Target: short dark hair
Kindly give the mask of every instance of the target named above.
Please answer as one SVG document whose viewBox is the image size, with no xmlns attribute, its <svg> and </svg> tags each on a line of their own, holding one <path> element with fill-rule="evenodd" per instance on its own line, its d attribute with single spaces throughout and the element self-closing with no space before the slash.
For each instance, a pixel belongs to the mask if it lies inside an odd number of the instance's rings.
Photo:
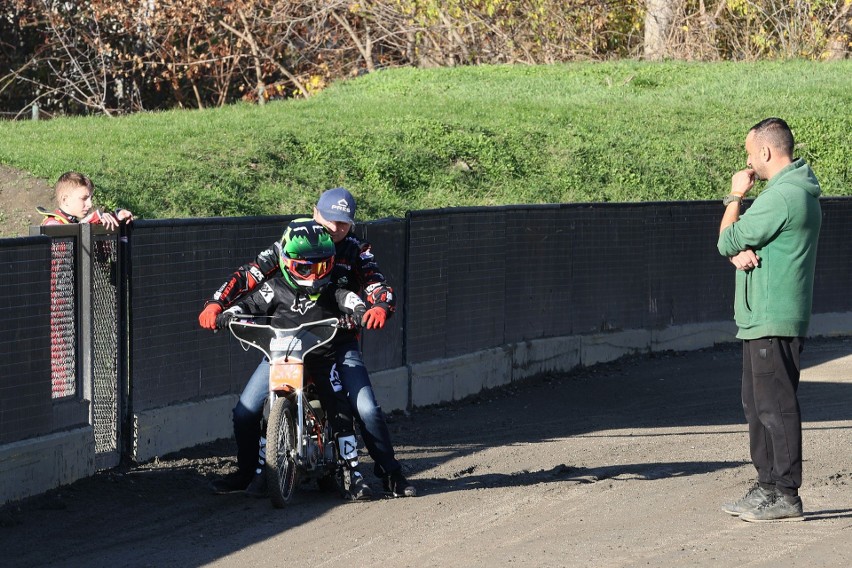
<svg viewBox="0 0 852 568">
<path fill-rule="evenodd" d="M 763 120 L 758 123 L 751 128 L 749 132 L 754 132 L 757 140 L 766 144 L 792 158 L 793 156 L 795 142 L 791 129 L 783 119 L 774 117 L 770 117 Z"/>
<path fill-rule="evenodd" d="M 84 187 L 92 191 L 94 190 L 94 185 L 88 176 L 78 172 L 72 171 L 68 171 L 60 176 L 55 185 L 57 189 L 64 186 L 77 187 Z"/>
<path fill-rule="evenodd" d="M 67 193 L 81 187 L 88 189 L 89 193 L 94 193 L 94 185 L 88 176 L 78 172 L 70 171 L 61 175 L 57 181 L 54 187 L 55 198 L 57 202 L 61 202 L 62 197 Z"/>
</svg>

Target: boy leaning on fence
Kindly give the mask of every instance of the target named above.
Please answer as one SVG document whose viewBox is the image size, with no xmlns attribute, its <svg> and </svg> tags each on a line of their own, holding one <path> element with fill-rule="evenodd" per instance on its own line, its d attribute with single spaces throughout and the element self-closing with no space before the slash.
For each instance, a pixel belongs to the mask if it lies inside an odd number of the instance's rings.
<svg viewBox="0 0 852 568">
<path fill-rule="evenodd" d="M 74 171 L 70 171 L 61 175 L 57 181 L 54 188 L 57 207 L 53 212 L 40 207 L 36 209 L 44 218 L 41 225 L 60 225 L 80 223 L 100 224 L 109 229 L 116 229 L 121 223 L 132 221 L 133 215 L 128 209 L 118 209 L 114 212 L 106 212 L 93 207 L 94 185 L 88 176 Z"/>
</svg>

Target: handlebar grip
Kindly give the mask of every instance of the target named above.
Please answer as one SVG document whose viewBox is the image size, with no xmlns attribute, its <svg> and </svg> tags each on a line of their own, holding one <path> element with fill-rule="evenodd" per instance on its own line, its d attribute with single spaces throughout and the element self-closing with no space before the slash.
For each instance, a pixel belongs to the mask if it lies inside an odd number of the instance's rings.
<svg viewBox="0 0 852 568">
<path fill-rule="evenodd" d="M 336 326 L 337 328 L 347 330 L 355 330 L 360 329 L 360 325 L 353 316 L 354 315 L 346 315 L 338 316 L 338 322 Z"/>
</svg>

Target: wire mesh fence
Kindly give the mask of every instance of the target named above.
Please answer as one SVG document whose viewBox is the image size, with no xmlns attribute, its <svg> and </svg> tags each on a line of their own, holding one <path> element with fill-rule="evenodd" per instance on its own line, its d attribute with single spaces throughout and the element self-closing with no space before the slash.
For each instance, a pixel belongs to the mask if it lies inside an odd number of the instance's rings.
<svg viewBox="0 0 852 568">
<path fill-rule="evenodd" d="M 50 313 L 51 341 L 51 396 L 55 399 L 75 396 L 77 392 L 77 369 L 78 365 L 77 348 L 77 239 L 72 237 L 59 237 L 53 240 L 51 247 L 51 306 Z"/>
</svg>

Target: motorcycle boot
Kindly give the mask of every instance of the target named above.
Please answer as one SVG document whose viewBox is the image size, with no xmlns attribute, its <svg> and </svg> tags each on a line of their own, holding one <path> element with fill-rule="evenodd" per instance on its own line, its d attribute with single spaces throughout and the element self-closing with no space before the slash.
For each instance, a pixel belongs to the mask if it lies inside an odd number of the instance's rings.
<svg viewBox="0 0 852 568">
<path fill-rule="evenodd" d="M 246 488 L 245 492 L 248 496 L 258 498 L 264 498 L 268 496 L 267 476 L 265 469 L 260 468 L 255 474 L 252 480 Z"/>
<path fill-rule="evenodd" d="M 220 495 L 245 491 L 251 482 L 254 475 L 253 471 L 246 472 L 242 471 L 236 471 L 213 481 L 210 485 L 211 491 L 215 494 Z"/>
<path fill-rule="evenodd" d="M 268 496 L 268 492 L 266 470 L 266 464 L 265 460 L 266 456 L 266 438 L 262 436 L 260 440 L 259 458 L 254 477 L 245 490 L 246 494 L 252 497 L 259 498 L 264 498 Z"/>
<path fill-rule="evenodd" d="M 359 465 L 357 451 L 357 443 L 354 435 L 348 435 L 338 437 L 339 454 L 342 464 L 339 472 L 340 478 L 340 488 L 343 498 L 349 500 L 368 500 L 372 498 L 372 490 L 366 482 L 359 470 Z"/>
<path fill-rule="evenodd" d="M 384 493 L 391 497 L 413 497 L 417 494 L 416 489 L 404 476 L 401 469 L 399 469 L 382 477 Z"/>
</svg>

